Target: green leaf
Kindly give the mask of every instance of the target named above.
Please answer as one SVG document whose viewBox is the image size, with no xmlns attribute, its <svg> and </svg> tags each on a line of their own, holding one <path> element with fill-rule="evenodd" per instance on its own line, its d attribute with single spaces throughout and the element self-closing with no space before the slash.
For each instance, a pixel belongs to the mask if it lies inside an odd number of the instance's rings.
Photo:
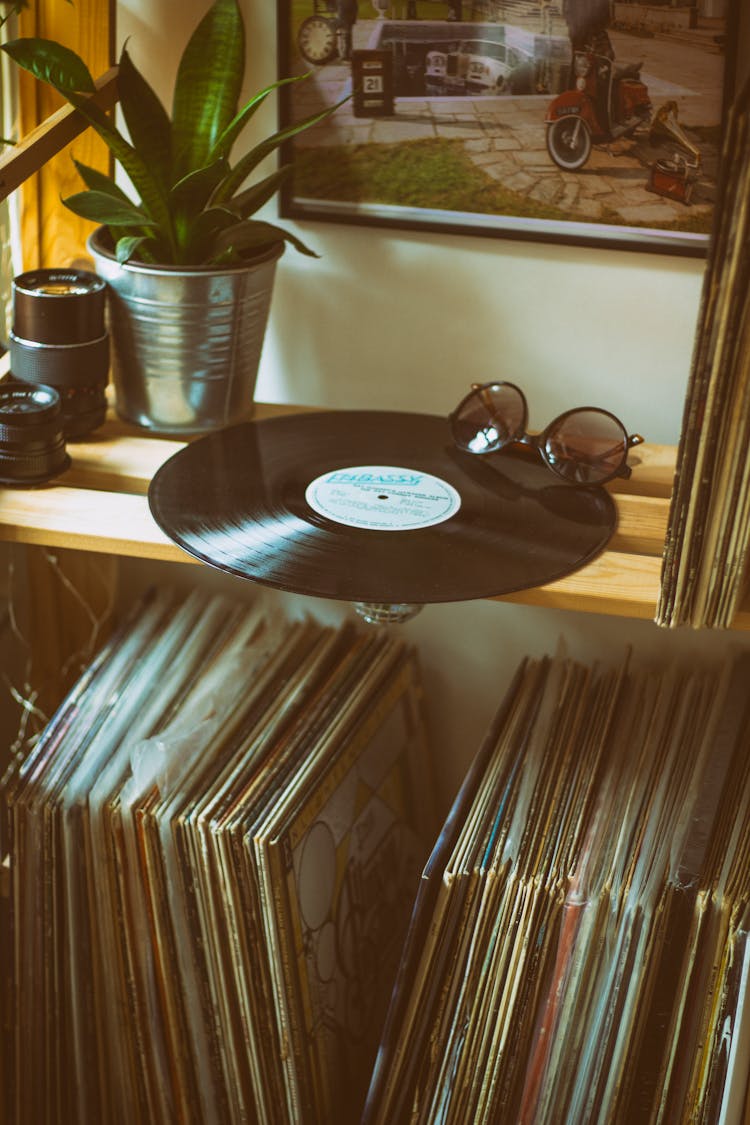
<svg viewBox="0 0 750 1125">
<path fill-rule="evenodd" d="M 309 116 L 297 123 L 277 132 L 262 142 L 240 159 L 214 196 L 213 203 L 228 202 L 247 177 L 266 157 L 290 138 L 326 119 L 349 100 L 349 95 L 325 110 Z"/>
<path fill-rule="evenodd" d="M 123 49 L 120 62 L 119 92 L 127 136 L 119 131 L 112 118 L 91 99 L 96 87 L 85 63 L 72 51 L 47 39 L 20 39 L 2 47 L 15 62 L 58 90 L 102 139 L 132 184 L 134 203 L 112 178 L 82 163 L 75 163 L 88 191 L 75 194 L 63 201 L 75 213 L 109 228 L 119 261 L 136 258 L 151 263 L 210 264 L 287 241 L 308 255 L 312 253 L 299 239 L 275 226 L 248 219 L 276 193 L 291 169 L 281 167 L 244 191 L 240 190 L 254 168 L 288 139 L 330 116 L 343 101 L 271 136 L 231 168 L 227 158 L 240 133 L 271 92 L 310 75 L 293 76 L 270 84 L 237 109 L 245 70 L 245 30 L 239 0 L 214 0 L 191 36 L 180 61 L 174 91 L 171 121 L 155 92 Z"/>
<path fill-rule="evenodd" d="M 205 262 L 211 256 L 217 236 L 222 230 L 237 224 L 237 216 L 234 212 L 224 208 L 208 208 L 200 213 L 190 224 L 187 230 L 182 252 L 182 258 L 183 264 L 199 264 Z"/>
<path fill-rule="evenodd" d="M 127 196 L 113 179 L 96 169 L 86 165 L 73 158 L 73 162 L 86 187 L 91 190 L 105 193 L 110 195 L 114 198 L 127 203 L 131 202 Z"/>
<path fill-rule="evenodd" d="M 207 205 L 214 190 L 226 174 L 228 165 L 223 159 L 212 165 L 191 173 L 178 182 L 170 193 L 169 203 L 172 214 L 177 247 L 176 256 L 180 264 L 185 262 L 194 260 L 192 248 L 195 239 L 192 232 L 193 225 Z"/>
<path fill-rule="evenodd" d="M 280 168 L 258 183 L 233 197 L 229 205 L 235 214 L 245 219 L 254 213 L 276 194 L 284 181 L 288 178 L 292 171 L 292 165 L 287 165 Z"/>
<path fill-rule="evenodd" d="M 208 208 L 197 217 L 193 225 L 193 230 L 196 236 L 202 238 L 209 236 L 213 236 L 221 230 L 237 225 L 237 215 L 231 210 L 224 208 Z"/>
<path fill-rule="evenodd" d="M 128 201 L 123 202 L 106 193 L 94 190 L 74 194 L 62 200 L 65 206 L 81 217 L 108 226 L 126 226 L 153 227 L 157 225 L 137 207 Z"/>
<path fill-rule="evenodd" d="M 37 78 L 48 83 L 65 95 L 77 92 L 90 94 L 95 92 L 94 81 L 85 63 L 75 52 L 54 41 L 38 38 L 21 38 L 7 43 L 1 47 L 19 66 L 29 71 Z"/>
<path fill-rule="evenodd" d="M 299 251 L 311 257 L 319 257 L 294 235 L 272 224 L 254 220 L 246 220 L 221 232 L 216 239 L 213 263 L 217 264 L 221 261 L 230 261 L 249 251 L 257 251 L 283 241 L 288 241 Z"/>
<path fill-rule="evenodd" d="M 132 257 L 135 251 L 147 241 L 147 237 L 142 235 L 130 235 L 118 239 L 115 246 L 115 256 L 118 263 L 122 265 Z"/>
<path fill-rule="evenodd" d="M 153 176 L 149 168 L 140 156 L 110 122 L 102 110 L 88 99 L 77 94 L 68 94 L 68 99 L 79 111 L 104 141 L 127 174 L 139 195 L 141 204 L 149 217 L 158 224 L 168 242 L 172 240 L 171 216 L 165 195 L 158 181 Z"/>
<path fill-rule="evenodd" d="M 124 47 L 119 62 L 118 85 L 120 104 L 132 145 L 149 167 L 154 177 L 159 180 L 165 190 L 171 185 L 171 162 L 172 126 L 167 112 L 153 89 L 134 65 L 127 51 Z"/>
<path fill-rule="evenodd" d="M 245 56 L 244 24 L 237 0 L 214 0 L 213 4 L 192 35 L 179 64 L 174 90 L 172 115 L 175 168 L 178 176 L 206 166 L 217 141 L 234 117 L 244 76 Z"/>
<path fill-rule="evenodd" d="M 48 40 L 26 39 L 15 41 L 5 47 L 18 64 L 30 70 L 37 78 L 50 84 L 65 96 L 104 141 L 130 178 L 146 211 L 162 228 L 167 242 L 172 241 L 171 220 L 165 194 L 146 163 L 112 124 L 106 115 L 88 96 L 96 88 L 85 65 L 76 54 Z M 60 71 L 64 61 L 70 69 Z M 84 93 L 78 91 L 82 84 Z"/>
<path fill-rule="evenodd" d="M 242 130 L 269 95 L 283 86 L 310 78 L 309 72 L 304 74 L 276 81 L 251 97 L 244 105 L 217 140 L 212 153 L 212 157 L 216 158 L 223 155 L 228 157 L 235 142 Z"/>
<path fill-rule="evenodd" d="M 225 159 L 220 159 L 212 164 L 189 173 L 176 183 L 169 193 L 169 200 L 171 208 L 180 208 L 190 213 L 195 214 L 207 205 L 214 191 L 229 171 L 229 166 Z"/>
</svg>

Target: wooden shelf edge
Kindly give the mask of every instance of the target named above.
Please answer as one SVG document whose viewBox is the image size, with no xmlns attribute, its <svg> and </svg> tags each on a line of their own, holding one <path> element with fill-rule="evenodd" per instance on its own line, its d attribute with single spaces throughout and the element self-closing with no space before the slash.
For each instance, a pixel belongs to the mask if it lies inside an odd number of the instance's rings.
<svg viewBox="0 0 750 1125">
<path fill-rule="evenodd" d="M 660 584 L 661 559 L 653 556 L 635 556 L 608 549 L 590 563 L 562 579 L 542 586 L 520 591 L 493 599 L 546 608 L 561 609 L 650 620 L 654 619 Z"/>
<path fill-rule="evenodd" d="M 151 515 L 146 497 L 132 494 L 96 492 L 61 486 L 32 491 L 5 490 L 0 493 L 0 540 L 20 542 L 173 562 L 197 562 L 161 531 Z M 546 586 L 505 596 L 501 600 L 639 617 L 653 617 L 659 585 L 660 558 L 647 555 L 631 555 L 616 551 L 606 551 L 590 564 L 564 579 Z"/>
<path fill-rule="evenodd" d="M 72 467 L 55 482 L 39 488 L 23 489 L 0 488 L 0 540 L 173 563 L 199 564 L 162 532 L 149 512 L 147 494 L 149 482 L 160 465 L 183 447 L 187 439 L 153 434 L 111 418 L 89 440 L 70 444 Z M 511 603 L 654 621 L 660 591 L 662 550 L 669 512 L 669 497 L 664 493 L 674 467 L 675 449 L 663 446 L 639 447 L 640 462 L 629 481 L 612 484 L 618 506 L 618 527 L 606 551 L 586 566 L 555 583 L 489 599 Z M 320 408 L 257 403 L 256 417 L 263 418 Z M 750 630 L 750 606 L 741 610 L 732 626 L 733 630 Z"/>
<path fill-rule="evenodd" d="M 156 469 L 193 439 L 157 434 L 131 426 L 113 416 L 87 440 L 70 444 L 71 468 L 55 482 L 37 489 L 0 489 L 0 540 L 102 553 L 149 560 L 197 564 L 195 560 L 163 533 L 151 516 L 146 493 Z M 669 498 L 663 494 L 673 471 L 675 452 L 671 447 L 646 445 L 638 449 L 640 461 L 629 481 L 612 483 L 618 506 L 618 527 L 606 551 L 589 565 L 557 582 L 493 599 L 523 604 L 653 620 L 659 594 L 662 550 L 669 512 Z M 320 408 L 258 403 L 255 416 L 259 419 Z"/>
<path fill-rule="evenodd" d="M 194 561 L 161 531 L 151 515 L 146 496 L 77 489 L 63 486 L 30 491 L 5 489 L 0 491 L 0 540 L 166 561 Z"/>
<path fill-rule="evenodd" d="M 88 128 L 88 122 L 72 105 L 66 104 L 57 110 L 0 157 L 0 199 L 4 199 L 44 165 L 67 144 Z M 106 112 L 116 104 L 119 95 L 117 86 L 118 68 L 112 67 L 95 81 L 96 92 L 91 98 L 91 102 Z"/>
</svg>

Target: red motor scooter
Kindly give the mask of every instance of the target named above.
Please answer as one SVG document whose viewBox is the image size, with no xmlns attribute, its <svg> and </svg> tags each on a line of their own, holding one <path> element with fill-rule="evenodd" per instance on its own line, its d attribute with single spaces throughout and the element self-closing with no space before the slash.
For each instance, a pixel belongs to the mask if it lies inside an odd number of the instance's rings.
<svg viewBox="0 0 750 1125">
<path fill-rule="evenodd" d="M 633 63 L 620 67 L 609 57 L 585 50 L 575 52 L 573 62 L 574 87 L 559 94 L 549 105 L 545 121 L 547 148 L 552 160 L 561 168 L 570 171 L 579 169 L 587 162 L 593 144 L 606 144 L 622 137 L 631 136 L 637 129 L 650 124 L 652 107 L 647 88 L 640 76 L 641 63 Z"/>
</svg>

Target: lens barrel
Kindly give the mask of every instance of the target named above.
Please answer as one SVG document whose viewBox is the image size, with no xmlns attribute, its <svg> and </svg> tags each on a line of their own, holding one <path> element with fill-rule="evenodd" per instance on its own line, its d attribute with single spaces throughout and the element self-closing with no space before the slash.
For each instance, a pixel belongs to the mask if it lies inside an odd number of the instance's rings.
<svg viewBox="0 0 750 1125">
<path fill-rule="evenodd" d="M 105 326 L 106 283 L 93 272 L 75 269 L 37 269 L 18 275 L 12 282 L 13 321 L 9 344 L 11 372 L 16 379 L 55 388 L 61 398 L 65 437 L 71 440 L 83 436 L 103 423 L 106 412 L 106 390 L 109 368 L 109 339 Z"/>
<path fill-rule="evenodd" d="M 69 468 L 70 460 L 65 447 L 63 411 L 60 396 L 54 388 L 40 384 L 35 385 L 11 379 L 0 383 L 0 484 L 26 486 L 44 483 Z"/>
</svg>

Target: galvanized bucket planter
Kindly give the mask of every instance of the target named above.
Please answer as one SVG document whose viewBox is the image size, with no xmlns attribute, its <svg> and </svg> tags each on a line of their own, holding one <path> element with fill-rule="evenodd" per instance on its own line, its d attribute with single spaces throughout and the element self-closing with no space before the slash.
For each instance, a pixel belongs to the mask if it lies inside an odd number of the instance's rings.
<svg viewBox="0 0 750 1125">
<path fill-rule="evenodd" d="M 100 227 L 90 236 L 87 245 L 98 274 L 107 281 L 115 407 L 120 418 L 153 431 L 186 435 L 206 432 L 248 419 L 252 415 L 258 368 L 267 322 L 277 261 L 283 251 L 283 243 L 246 265 L 224 269 L 144 265 L 137 263 L 118 264 L 110 248 L 106 231 Z"/>
</svg>

